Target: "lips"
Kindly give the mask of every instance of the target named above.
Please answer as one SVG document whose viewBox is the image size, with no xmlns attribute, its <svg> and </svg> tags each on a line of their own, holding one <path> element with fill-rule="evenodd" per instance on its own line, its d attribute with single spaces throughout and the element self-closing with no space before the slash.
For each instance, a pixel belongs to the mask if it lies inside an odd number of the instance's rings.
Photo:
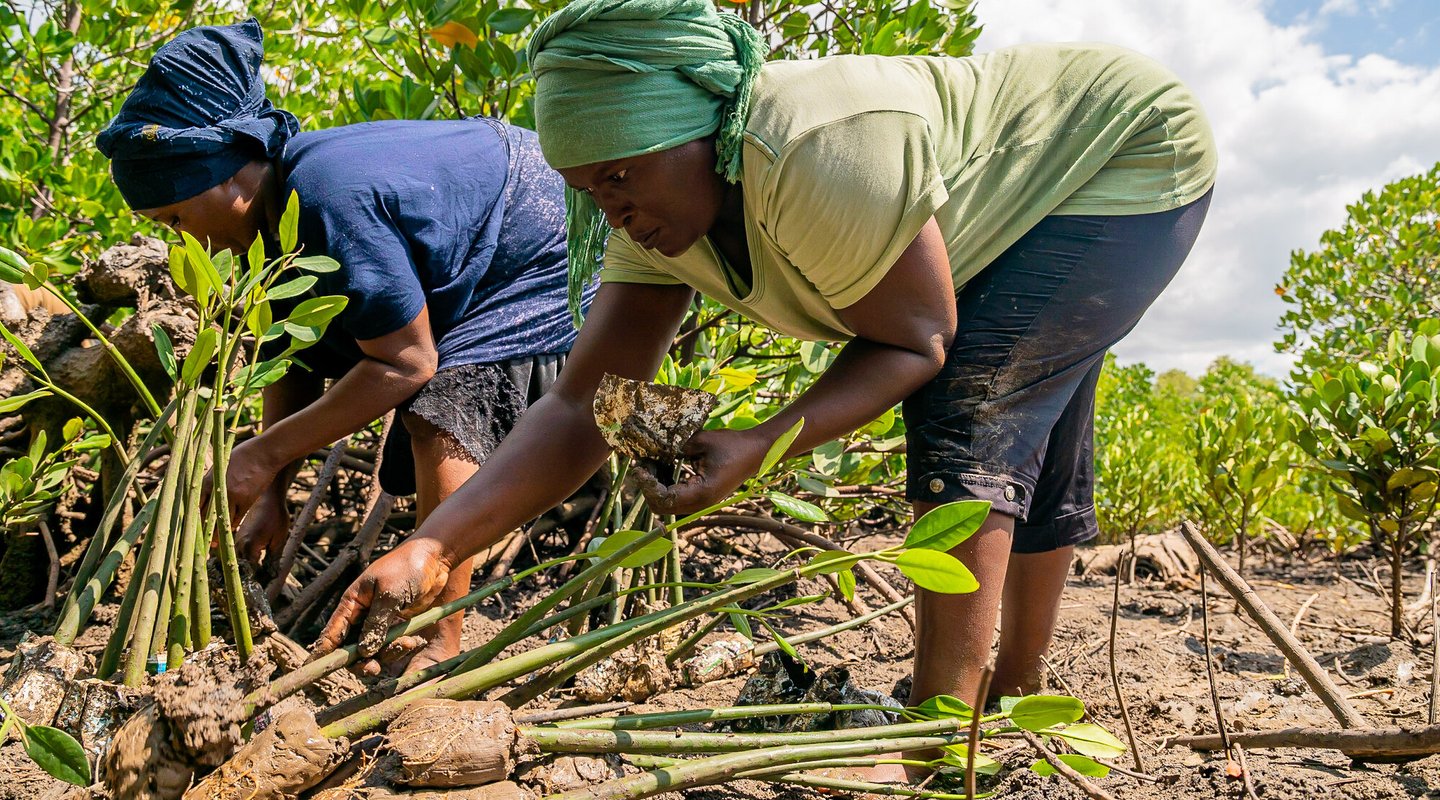
<svg viewBox="0 0 1440 800">
<path fill-rule="evenodd" d="M 658 239 L 660 229 L 656 228 L 647 233 L 634 238 L 634 241 L 642 247 L 648 249 L 655 249 L 655 244 Z"/>
</svg>

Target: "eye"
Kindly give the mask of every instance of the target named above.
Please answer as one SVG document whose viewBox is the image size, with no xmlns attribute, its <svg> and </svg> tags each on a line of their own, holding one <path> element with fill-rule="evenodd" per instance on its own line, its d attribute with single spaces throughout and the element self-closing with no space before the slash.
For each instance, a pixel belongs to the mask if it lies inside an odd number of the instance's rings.
<svg viewBox="0 0 1440 800">
<path fill-rule="evenodd" d="M 167 224 L 173 230 L 178 230 L 180 223 L 180 219 L 178 216 L 174 216 Z"/>
<path fill-rule="evenodd" d="M 628 172 L 628 168 L 619 170 L 608 177 L 607 180 L 613 183 L 619 183 L 623 182 Z"/>
</svg>

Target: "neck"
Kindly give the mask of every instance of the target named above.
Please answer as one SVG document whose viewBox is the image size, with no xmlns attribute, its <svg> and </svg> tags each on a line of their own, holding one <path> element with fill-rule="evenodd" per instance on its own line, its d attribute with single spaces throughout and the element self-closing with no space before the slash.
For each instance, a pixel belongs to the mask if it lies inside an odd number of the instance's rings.
<svg viewBox="0 0 1440 800">
<path fill-rule="evenodd" d="M 719 211 L 709 233 L 713 237 L 717 236 L 723 238 L 727 236 L 732 236 L 738 232 L 743 235 L 744 228 L 744 199 L 742 182 L 725 184 L 725 191 Z"/>
<path fill-rule="evenodd" d="M 260 180 L 258 201 L 262 211 L 265 230 L 269 237 L 278 237 L 280 221 L 283 211 L 283 207 L 277 171 L 272 164 L 265 162 Z"/>
</svg>

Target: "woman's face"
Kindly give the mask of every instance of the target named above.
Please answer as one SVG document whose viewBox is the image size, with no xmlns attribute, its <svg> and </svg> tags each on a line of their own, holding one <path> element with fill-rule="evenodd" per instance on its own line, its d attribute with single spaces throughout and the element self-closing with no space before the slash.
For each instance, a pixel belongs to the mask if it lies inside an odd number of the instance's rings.
<svg viewBox="0 0 1440 800">
<path fill-rule="evenodd" d="M 265 217 L 260 189 L 263 176 L 257 173 L 269 173 L 264 162 L 253 162 L 224 182 L 188 199 L 157 208 L 137 209 L 138 213 L 175 231 L 188 233 L 213 251 L 228 249 L 237 255 L 246 252 L 264 225 Z"/>
<path fill-rule="evenodd" d="M 716 159 L 714 138 L 706 138 L 647 155 L 601 162 L 558 170 L 572 188 L 589 193 L 603 212 L 611 227 L 622 229 L 639 245 L 668 257 L 680 256 L 710 231 L 720 212 L 727 185 L 715 171 Z"/>
</svg>

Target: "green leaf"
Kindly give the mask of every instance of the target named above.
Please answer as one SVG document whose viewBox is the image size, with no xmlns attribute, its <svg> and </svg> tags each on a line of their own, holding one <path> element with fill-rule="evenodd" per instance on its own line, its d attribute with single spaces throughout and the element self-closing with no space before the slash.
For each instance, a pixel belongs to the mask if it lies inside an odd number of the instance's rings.
<svg viewBox="0 0 1440 800">
<path fill-rule="evenodd" d="M 195 291 L 192 293 L 196 300 L 203 305 L 207 302 L 212 292 L 218 289 L 220 281 L 218 272 L 204 246 L 191 234 L 181 231 L 186 260 L 195 279 Z"/>
<path fill-rule="evenodd" d="M 273 313 L 269 299 L 265 297 L 263 288 L 256 286 L 256 296 L 252 298 L 250 307 L 245 316 L 246 327 L 255 337 L 263 337 L 273 324 Z"/>
<path fill-rule="evenodd" d="M 753 630 L 748 620 L 744 614 L 734 612 L 727 614 L 732 625 L 740 635 L 753 642 L 754 638 Z"/>
<path fill-rule="evenodd" d="M 991 506 L 990 501 L 974 500 L 945 503 L 929 511 L 916 522 L 904 543 L 906 548 L 920 548 L 938 551 L 949 551 L 965 541 L 979 529 L 989 513 Z"/>
<path fill-rule="evenodd" d="M 1111 768 L 1086 756 L 1066 753 L 1068 754 L 1058 754 L 1057 758 L 1076 772 L 1086 777 L 1103 778 L 1109 774 Z M 1030 769 L 1039 775 L 1044 776 L 1054 775 L 1056 771 L 1049 763 L 1042 759 L 1032 764 Z"/>
<path fill-rule="evenodd" d="M 289 325 L 323 328 L 331 320 L 344 310 L 348 301 L 344 296 L 334 295 L 329 295 L 301 301 L 285 321 Z"/>
<path fill-rule="evenodd" d="M 1032 695 L 1021 698 L 1007 715 L 1014 724 L 1026 730 L 1038 732 L 1056 725 L 1072 723 L 1078 721 L 1084 714 L 1084 707 L 1081 701 L 1073 697 L 1061 696 Z"/>
<path fill-rule="evenodd" d="M 257 233 L 247 253 L 247 277 L 254 278 L 266 264 L 264 238 L 262 234 Z"/>
<path fill-rule="evenodd" d="M 294 251 L 298 242 L 299 202 L 298 195 L 293 189 L 287 200 L 286 207 L 282 215 L 279 227 L 279 236 L 282 249 L 286 254 Z"/>
<path fill-rule="evenodd" d="M 314 275 L 304 275 L 271 288 L 267 293 L 268 298 L 272 300 L 284 299 L 304 294 L 319 280 Z"/>
<path fill-rule="evenodd" d="M 158 358 L 162 366 L 173 381 L 178 379 L 178 367 L 172 341 L 162 326 L 157 323 L 152 326 L 152 332 L 156 345 Z"/>
<path fill-rule="evenodd" d="M 14 284 L 23 283 L 30 270 L 28 262 L 16 252 L 0 246 L 0 280 Z"/>
<path fill-rule="evenodd" d="M 1115 758 L 1124 754 L 1128 747 L 1103 727 L 1090 723 L 1069 724 L 1063 729 L 1046 731 L 1046 733 L 1061 737 L 1077 752 L 1093 758 Z"/>
<path fill-rule="evenodd" d="M 668 555 L 672 542 L 665 538 L 657 538 L 643 546 L 620 562 L 617 566 L 623 568 L 638 568 L 655 562 Z M 621 548 L 647 535 L 645 531 L 625 530 L 610 535 L 595 549 L 593 557 L 597 560 L 603 560 Z"/>
<path fill-rule="evenodd" d="M 294 259 L 293 265 L 308 272 L 319 273 L 329 273 L 337 271 L 341 268 L 340 263 L 334 259 L 324 255 L 313 255 Z"/>
<path fill-rule="evenodd" d="M 47 375 L 44 367 L 28 346 L 14 334 L 5 325 L 0 325 L 0 334 L 16 351 L 24 360 L 37 370 L 39 375 L 43 377 Z"/>
<path fill-rule="evenodd" d="M 218 346 L 218 332 L 213 328 L 206 328 L 197 335 L 196 341 L 187 355 L 181 369 L 181 381 L 188 385 L 194 385 L 204 371 L 210 364 Z"/>
<path fill-rule="evenodd" d="M 26 752 L 45 772 L 58 779 L 77 786 L 89 786 L 91 782 L 90 764 L 83 748 L 73 737 L 59 729 L 41 725 L 27 725 L 24 730 L 23 738 Z"/>
<path fill-rule="evenodd" d="M 534 17 L 534 12 L 527 9 L 515 8 L 503 8 L 492 13 L 485 24 L 493 30 L 503 33 L 513 34 L 518 33 L 528 26 Z"/>
<path fill-rule="evenodd" d="M 760 623 L 770 634 L 780 649 L 793 659 L 803 665 L 805 663 L 791 643 L 777 630 L 767 621 L 762 618 Z"/>
<path fill-rule="evenodd" d="M 972 592 L 979 588 L 978 582 L 968 568 L 957 559 L 947 553 L 924 549 L 914 549 L 903 552 L 895 562 L 897 567 L 919 587 L 932 591 L 948 594 L 960 594 Z"/>
<path fill-rule="evenodd" d="M 776 439 L 767 451 L 756 475 L 762 476 L 767 475 L 783 457 L 800 433 L 804 425 L 804 419 L 802 417 L 786 432 Z"/>
<path fill-rule="evenodd" d="M 731 585 L 743 585 L 755 583 L 783 574 L 782 570 L 761 567 L 745 569 L 726 579 L 723 583 Z"/>
<path fill-rule="evenodd" d="M 62 426 L 62 439 L 67 442 L 72 442 L 80 437 L 84 431 L 84 422 L 79 418 L 71 418 Z M 45 432 L 41 431 L 42 435 Z"/>
<path fill-rule="evenodd" d="M 966 769 L 970 762 L 968 755 L 968 746 L 963 744 L 954 744 L 943 748 L 942 760 L 946 765 L 962 770 Z M 978 751 L 974 756 L 973 762 L 976 775 L 993 775 L 998 774 L 1002 767 L 1000 763 Z M 979 797 L 983 795 L 975 795 Z"/>
<path fill-rule="evenodd" d="M 766 496 L 780 511 L 793 518 L 808 522 L 817 523 L 827 521 L 828 517 L 822 509 L 808 502 L 777 492 L 767 492 Z"/>
<path fill-rule="evenodd" d="M 831 563 L 853 558 L 854 554 L 844 550 L 825 550 L 814 555 L 807 564 L 807 569 L 818 568 L 812 575 L 821 575 L 839 573 L 850 569 L 853 565 L 853 560 L 842 563 Z"/>
<path fill-rule="evenodd" d="M 837 586 L 843 598 L 848 602 L 853 602 L 856 595 L 856 579 L 852 569 L 846 569 L 836 573 L 836 578 Z"/>
<path fill-rule="evenodd" d="M 21 395 L 0 398 L 0 413 L 10 413 L 18 410 L 30 402 L 41 398 L 51 396 L 52 392 L 44 388 Z"/>
<path fill-rule="evenodd" d="M 973 708 L 963 701 L 949 695 L 939 695 L 928 699 L 919 705 L 915 710 L 931 719 L 952 718 L 968 720 L 973 716 Z"/>
</svg>

